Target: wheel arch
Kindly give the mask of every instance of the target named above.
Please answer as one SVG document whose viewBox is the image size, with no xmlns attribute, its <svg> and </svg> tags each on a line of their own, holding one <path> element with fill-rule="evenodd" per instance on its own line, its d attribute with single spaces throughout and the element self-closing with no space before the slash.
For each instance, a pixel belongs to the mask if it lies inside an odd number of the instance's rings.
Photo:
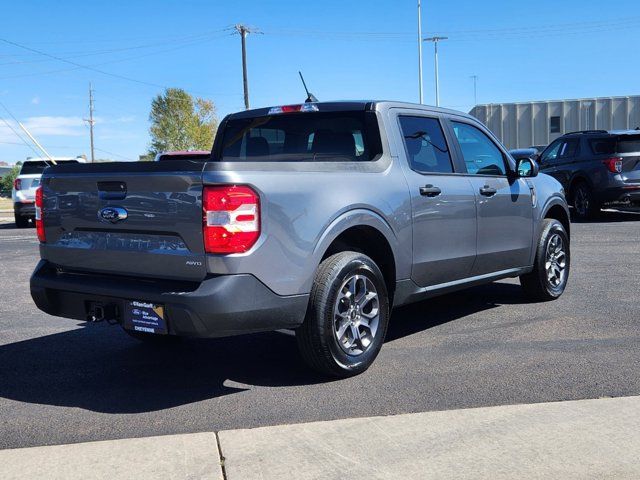
<svg viewBox="0 0 640 480">
<path fill-rule="evenodd" d="M 329 256 L 342 251 L 357 251 L 370 257 L 379 267 L 383 275 L 391 301 L 395 289 L 396 281 L 401 274 L 398 256 L 398 240 L 393 230 L 384 219 L 374 212 L 361 209 L 346 212 L 331 223 L 318 242 L 314 251 L 314 256 L 317 266 Z"/>
<path fill-rule="evenodd" d="M 570 216 L 569 212 L 567 208 L 559 202 L 554 202 L 546 207 L 542 218 L 548 218 L 558 220 L 564 227 L 568 237 L 570 238 L 571 223 L 570 222 Z"/>
</svg>

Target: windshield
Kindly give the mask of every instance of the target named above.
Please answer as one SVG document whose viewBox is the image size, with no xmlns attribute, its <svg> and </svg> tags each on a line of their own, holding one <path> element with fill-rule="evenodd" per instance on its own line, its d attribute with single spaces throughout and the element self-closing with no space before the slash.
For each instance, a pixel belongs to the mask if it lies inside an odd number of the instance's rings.
<svg viewBox="0 0 640 480">
<path fill-rule="evenodd" d="M 226 123 L 221 143 L 214 154 L 214 160 L 236 162 L 321 161 L 372 161 L 381 153 L 381 144 L 375 112 L 354 111 L 340 112 L 317 112 L 285 114 L 248 118 L 229 119 Z"/>
</svg>

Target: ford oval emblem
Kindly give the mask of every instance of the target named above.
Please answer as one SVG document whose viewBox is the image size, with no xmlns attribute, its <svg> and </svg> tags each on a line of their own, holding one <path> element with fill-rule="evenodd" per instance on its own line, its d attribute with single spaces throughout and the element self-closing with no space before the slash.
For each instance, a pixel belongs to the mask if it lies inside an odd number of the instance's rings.
<svg viewBox="0 0 640 480">
<path fill-rule="evenodd" d="M 124 220 L 129 216 L 127 210 L 121 207 L 106 207 L 99 210 L 98 214 L 99 220 L 115 223 L 119 221 Z"/>
</svg>

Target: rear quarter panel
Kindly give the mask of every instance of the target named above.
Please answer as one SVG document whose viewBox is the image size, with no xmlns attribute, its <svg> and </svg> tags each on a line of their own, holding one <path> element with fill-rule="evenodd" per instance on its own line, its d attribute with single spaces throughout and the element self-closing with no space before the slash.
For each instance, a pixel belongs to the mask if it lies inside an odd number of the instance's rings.
<svg viewBox="0 0 640 480">
<path fill-rule="evenodd" d="M 290 165 L 290 170 L 284 164 L 238 165 L 212 162 L 208 164 L 203 175 L 203 184 L 233 183 L 250 185 L 260 194 L 261 237 L 248 253 L 231 255 L 207 255 L 207 269 L 211 274 L 251 273 L 277 294 L 288 295 L 309 293 L 316 270 L 326 250 L 335 238 L 350 227 L 358 225 L 369 225 L 379 230 L 389 242 L 395 258 L 397 279 L 408 278 L 410 273 L 411 251 L 411 221 L 409 196 L 406 181 L 395 160 L 386 154 L 378 161 L 347 165 L 341 162 L 327 162 Z"/>
</svg>

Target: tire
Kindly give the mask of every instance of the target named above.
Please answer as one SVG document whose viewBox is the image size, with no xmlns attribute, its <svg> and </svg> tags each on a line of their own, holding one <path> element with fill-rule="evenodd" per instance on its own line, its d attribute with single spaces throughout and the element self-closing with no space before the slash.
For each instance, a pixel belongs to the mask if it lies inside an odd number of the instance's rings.
<svg viewBox="0 0 640 480">
<path fill-rule="evenodd" d="M 558 299 L 565 290 L 570 270 L 570 245 L 568 236 L 562 224 L 554 219 L 544 219 L 542 232 L 536 248 L 536 252 L 533 271 L 520 277 L 520 282 L 525 294 L 530 300 L 539 301 L 548 301 Z M 547 266 L 548 259 L 550 264 L 548 271 Z M 552 253 L 552 257 L 547 256 Z"/>
<path fill-rule="evenodd" d="M 302 357 L 311 368 L 328 376 L 344 378 L 362 373 L 373 363 L 383 344 L 389 322 L 389 300 L 387 288 L 382 273 L 373 260 L 361 253 L 347 251 L 332 255 L 321 263 L 316 274 L 304 323 L 296 331 L 296 340 Z"/>
<path fill-rule="evenodd" d="M 29 218 L 15 214 L 14 215 L 14 216 L 16 228 L 25 228 L 29 227 Z"/>
<path fill-rule="evenodd" d="M 173 335 L 167 335 L 153 334 L 134 331 L 123 328 L 123 331 L 133 338 L 143 343 L 154 346 L 165 346 L 177 344 L 181 341 L 181 337 Z"/>
<path fill-rule="evenodd" d="M 600 206 L 597 202 L 593 194 L 592 190 L 586 182 L 580 181 L 572 188 L 571 195 L 571 204 L 574 218 L 581 221 L 595 219 L 600 211 Z"/>
</svg>

